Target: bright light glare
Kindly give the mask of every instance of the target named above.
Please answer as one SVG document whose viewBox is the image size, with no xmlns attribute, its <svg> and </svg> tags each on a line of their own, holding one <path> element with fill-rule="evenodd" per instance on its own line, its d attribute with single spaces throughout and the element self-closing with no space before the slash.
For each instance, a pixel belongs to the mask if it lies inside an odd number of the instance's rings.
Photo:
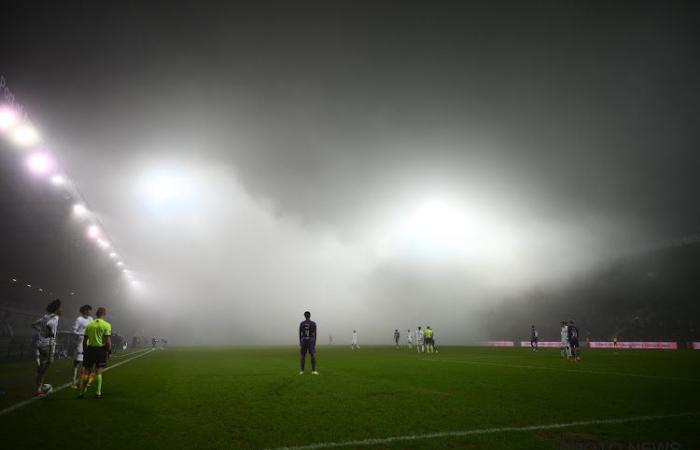
<svg viewBox="0 0 700 450">
<path fill-rule="evenodd" d="M 402 219 L 396 229 L 392 231 L 388 250 L 392 252 L 397 251 L 408 256 L 436 260 L 447 259 L 478 263 L 506 263 L 511 259 L 514 248 L 513 234 L 503 223 L 484 211 L 444 199 L 430 199 L 422 203 Z"/>
<path fill-rule="evenodd" d="M 87 216 L 88 212 L 87 208 L 82 204 L 78 203 L 73 205 L 73 212 L 76 216 L 80 217 L 84 217 Z"/>
<path fill-rule="evenodd" d="M 65 184 L 66 183 L 66 179 L 63 176 L 59 175 L 53 175 L 51 178 L 51 183 L 57 186 L 60 186 Z"/>
<path fill-rule="evenodd" d="M 103 249 L 109 249 L 111 245 L 110 244 L 109 242 L 103 239 L 99 238 L 97 240 L 97 244 Z"/>
<path fill-rule="evenodd" d="M 2 107 L 0 110 L 0 131 L 3 132 L 7 131 L 11 129 L 16 125 L 18 121 L 18 117 L 15 111 L 8 107 Z"/>
<path fill-rule="evenodd" d="M 114 259 L 118 256 L 117 255 L 116 253 L 112 251 L 111 253 L 110 251 L 109 257 L 113 259 Z"/>
<path fill-rule="evenodd" d="M 27 165 L 30 171 L 35 174 L 40 175 L 45 175 L 53 170 L 55 163 L 51 156 L 48 153 L 42 152 L 31 154 L 27 159 Z"/>
<path fill-rule="evenodd" d="M 115 264 L 119 267 L 123 267 L 124 263 L 121 261 L 119 261 Z"/>
<path fill-rule="evenodd" d="M 100 229 L 97 225 L 93 224 L 89 226 L 88 226 L 86 231 L 88 238 L 95 240 L 99 238 L 101 234 L 101 230 Z"/>
<path fill-rule="evenodd" d="M 11 137 L 12 141 L 19 145 L 24 146 L 30 146 L 35 144 L 40 141 L 40 137 L 38 131 L 32 126 L 28 124 L 23 124 L 13 129 L 11 133 Z"/>
</svg>

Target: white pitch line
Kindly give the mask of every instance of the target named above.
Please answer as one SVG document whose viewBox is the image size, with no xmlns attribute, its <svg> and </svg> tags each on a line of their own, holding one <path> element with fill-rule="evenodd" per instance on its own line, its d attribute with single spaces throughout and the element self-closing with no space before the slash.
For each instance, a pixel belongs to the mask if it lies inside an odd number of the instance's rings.
<svg viewBox="0 0 700 450">
<path fill-rule="evenodd" d="M 343 447 L 369 446 L 402 441 L 409 441 L 450 437 L 459 437 L 500 433 L 507 432 L 518 432 L 537 431 L 582 426 L 615 424 L 666 419 L 692 416 L 700 414 L 699 412 L 689 412 L 676 414 L 637 416 L 615 419 L 600 419 L 577 421 L 565 423 L 560 423 L 515 427 L 501 427 L 469 430 L 463 431 L 451 431 L 412 435 L 397 436 L 382 438 L 370 438 L 362 440 L 316 443 L 306 445 L 270 448 L 265 450 L 310 450 Z"/>
<path fill-rule="evenodd" d="M 142 353 L 149 350 L 154 350 L 150 348 L 145 348 L 147 349 L 143 349 L 135 351 L 128 352 L 123 354 L 119 354 L 112 356 L 110 356 L 110 359 L 121 358 L 133 355 L 140 353 Z"/>
<path fill-rule="evenodd" d="M 575 373 L 599 375 L 606 375 L 628 377 L 633 377 L 653 379 L 658 379 L 678 381 L 700 382 L 700 379 L 668 376 L 631 373 L 617 372 L 597 371 L 570 369 L 529 365 L 513 364 L 497 363 L 478 361 L 470 361 L 454 359 L 441 359 L 423 358 L 424 361 L 441 362 L 466 364 L 481 365 L 487 365 L 500 367 L 521 368 L 527 369 L 548 370 Z"/>
<path fill-rule="evenodd" d="M 33 397 L 31 398 L 20 402 L 1 410 L 0 411 L 0 415 L 3 415 L 25 406 L 36 400 L 42 399 L 37 397 Z M 152 351 L 152 349 L 148 349 L 148 351 L 144 352 L 125 360 L 105 368 L 104 372 L 108 371 L 121 365 L 146 355 Z M 53 392 L 58 392 L 70 386 L 72 383 L 69 382 L 55 388 L 54 388 Z"/>
</svg>

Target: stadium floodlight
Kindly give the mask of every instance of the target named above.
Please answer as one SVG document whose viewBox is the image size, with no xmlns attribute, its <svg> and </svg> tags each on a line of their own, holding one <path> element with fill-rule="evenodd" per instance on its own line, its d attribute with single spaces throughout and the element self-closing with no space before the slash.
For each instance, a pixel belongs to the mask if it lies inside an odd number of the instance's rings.
<svg viewBox="0 0 700 450">
<path fill-rule="evenodd" d="M 97 244 L 103 249 L 109 249 L 111 245 L 110 244 L 107 240 L 100 238 L 97 239 Z"/>
<path fill-rule="evenodd" d="M 26 161 L 28 167 L 31 172 L 37 175 L 45 175 L 52 171 L 55 166 L 55 162 L 49 154 L 45 152 L 39 152 L 31 154 Z"/>
<path fill-rule="evenodd" d="M 66 178 L 61 175 L 53 175 L 50 180 L 51 180 L 51 183 L 57 186 L 61 186 L 65 184 L 66 182 Z"/>
<path fill-rule="evenodd" d="M 16 125 L 18 121 L 18 117 L 16 112 L 12 109 L 8 107 L 4 106 L 0 108 L 0 132 L 5 132 L 11 130 Z"/>
<path fill-rule="evenodd" d="M 132 286 L 137 288 L 140 287 L 140 283 L 139 282 L 135 280 L 131 280 L 131 282 L 130 282 Z"/>
<path fill-rule="evenodd" d="M 14 282 L 15 282 L 19 281 L 15 278 L 12 278 L 13 283 Z"/>
<path fill-rule="evenodd" d="M 40 136 L 38 132 L 32 125 L 28 124 L 22 124 L 12 129 L 10 136 L 12 141 L 18 145 L 23 146 L 29 146 L 37 144 L 41 140 Z"/>
<path fill-rule="evenodd" d="M 32 287 L 31 284 L 27 284 L 26 287 L 31 288 Z"/>
<path fill-rule="evenodd" d="M 73 214 L 80 218 L 84 217 L 88 215 L 88 211 L 86 207 L 82 204 L 81 203 L 77 203 L 73 205 Z"/>
<path fill-rule="evenodd" d="M 101 231 L 99 227 L 94 224 L 92 224 L 87 227 L 86 233 L 88 237 L 89 238 L 94 240 L 98 239 L 101 235 Z"/>
<path fill-rule="evenodd" d="M 124 263 L 121 261 L 119 261 L 115 264 L 119 267 L 123 267 Z"/>
<path fill-rule="evenodd" d="M 109 253 L 109 257 L 113 259 L 114 259 L 119 255 L 113 251 Z"/>
</svg>

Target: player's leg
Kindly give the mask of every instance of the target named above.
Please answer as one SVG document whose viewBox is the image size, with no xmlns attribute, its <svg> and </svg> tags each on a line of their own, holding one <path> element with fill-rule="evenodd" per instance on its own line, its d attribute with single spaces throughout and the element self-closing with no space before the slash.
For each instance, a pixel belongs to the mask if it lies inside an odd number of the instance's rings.
<svg viewBox="0 0 700 450">
<path fill-rule="evenodd" d="M 319 373 L 316 371 L 315 342 L 314 343 L 313 341 L 309 343 L 309 351 L 311 362 L 312 370 L 312 374 L 316 375 Z"/>
<path fill-rule="evenodd" d="M 97 358 L 95 366 L 96 366 L 95 374 L 96 390 L 96 398 L 102 398 L 103 372 L 107 365 L 108 353 L 107 348 L 103 347 L 97 349 L 96 356 Z"/>
<path fill-rule="evenodd" d="M 35 381 L 35 387 L 34 396 L 42 396 L 44 395 L 41 390 L 44 380 L 45 375 L 51 362 L 51 356 L 50 354 L 51 350 L 51 346 L 38 346 L 37 348 L 38 362 Z"/>
<path fill-rule="evenodd" d="M 300 352 L 300 374 L 303 374 L 305 369 L 306 354 L 308 350 L 308 343 L 306 339 L 305 339 L 301 341 Z"/>
</svg>

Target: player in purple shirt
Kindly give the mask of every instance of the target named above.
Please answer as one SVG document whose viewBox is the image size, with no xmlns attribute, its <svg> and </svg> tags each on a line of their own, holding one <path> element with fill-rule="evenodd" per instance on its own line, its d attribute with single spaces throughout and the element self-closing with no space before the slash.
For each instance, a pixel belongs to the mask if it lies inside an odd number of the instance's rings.
<svg viewBox="0 0 700 450">
<path fill-rule="evenodd" d="M 307 351 L 310 355 L 313 375 L 318 375 L 316 368 L 315 348 L 317 333 L 317 324 L 309 319 L 311 315 L 309 311 L 304 312 L 305 320 L 300 323 L 299 330 L 300 347 L 301 357 L 300 362 L 301 368 L 300 375 L 304 374 L 306 355 Z"/>
</svg>

